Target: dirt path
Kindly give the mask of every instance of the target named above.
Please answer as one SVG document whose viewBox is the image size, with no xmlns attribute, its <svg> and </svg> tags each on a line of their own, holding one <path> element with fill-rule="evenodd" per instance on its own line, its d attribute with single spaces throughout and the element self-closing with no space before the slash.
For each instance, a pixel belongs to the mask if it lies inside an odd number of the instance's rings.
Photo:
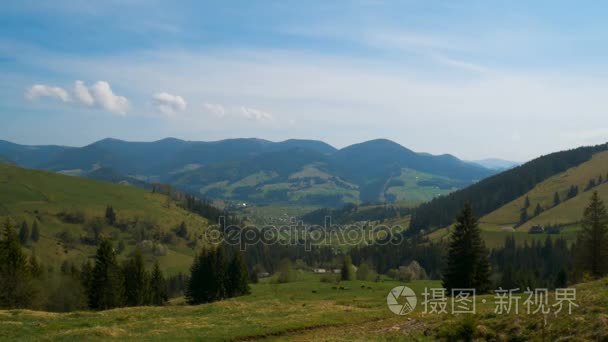
<svg viewBox="0 0 608 342">
<path fill-rule="evenodd" d="M 279 332 L 278 333 L 261 336 L 253 336 L 242 339 L 239 341 L 282 341 L 286 340 L 291 341 L 355 341 L 359 340 L 363 341 L 367 341 L 371 339 L 404 338 L 415 335 L 424 335 L 425 331 L 430 331 L 428 325 L 423 321 L 401 316 L 377 319 L 355 324 L 348 324 L 317 326 L 313 326 Z"/>
</svg>

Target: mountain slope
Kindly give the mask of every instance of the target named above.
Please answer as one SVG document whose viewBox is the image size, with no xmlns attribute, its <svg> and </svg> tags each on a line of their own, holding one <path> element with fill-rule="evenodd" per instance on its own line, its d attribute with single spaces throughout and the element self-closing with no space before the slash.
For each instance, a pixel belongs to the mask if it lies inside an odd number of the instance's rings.
<svg viewBox="0 0 608 342">
<path fill-rule="evenodd" d="M 538 184 L 532 189 L 523 195 L 481 218 L 481 222 L 499 225 L 515 225 L 519 223 L 521 210 L 524 207 L 526 196 L 529 200 L 528 217 L 533 217 L 536 205 L 538 204 L 545 210 L 542 214 L 526 223 L 520 228 L 525 230 L 534 224 L 565 224 L 577 222 L 580 218 L 587 200 L 592 191 L 584 192 L 590 180 L 596 180 L 601 177 L 603 183 L 607 182 L 608 170 L 608 152 L 598 152 L 588 161 L 549 178 Z M 579 188 L 579 195 L 571 199 L 566 198 L 571 185 Z M 592 190 L 597 190 L 603 193 L 607 184 L 601 184 Z M 554 207 L 554 198 L 556 192 L 560 199 L 560 204 Z"/>
<path fill-rule="evenodd" d="M 540 157 L 527 163 L 483 180 L 464 189 L 456 191 L 446 196 L 437 198 L 416 208 L 412 215 L 411 227 L 407 234 L 414 234 L 420 231 L 444 227 L 450 225 L 466 201 L 471 202 L 475 213 L 480 216 L 485 215 L 520 197 L 532 189 L 538 184 L 551 177 L 590 160 L 595 153 L 608 150 L 608 144 L 588 147 L 582 147 L 571 150 L 559 152 Z"/>
<path fill-rule="evenodd" d="M 191 244 L 208 226 L 207 220 L 182 209 L 164 195 L 129 186 L 119 185 L 41 171 L 25 169 L 0 163 L 0 220 L 9 217 L 18 224 L 25 221 L 31 229 L 34 221 L 39 225 L 41 238 L 38 242 L 29 241 L 28 249 L 47 264 L 58 266 L 62 261 L 70 261 L 79 264 L 94 254 L 95 246 L 90 241 L 93 237 L 92 227 L 96 224 L 101 230 L 101 234 L 112 239 L 115 247 L 122 241 L 125 248 L 121 255 L 127 255 L 137 246 L 143 249 L 146 256 L 156 255 L 164 269 L 171 273 L 187 270 L 191 263 L 191 257 L 194 253 Z M 103 222 L 106 205 L 111 205 L 117 214 L 117 222 L 114 226 Z M 171 231 L 181 223 L 185 222 L 190 233 L 190 240 L 178 237 Z"/>
</svg>

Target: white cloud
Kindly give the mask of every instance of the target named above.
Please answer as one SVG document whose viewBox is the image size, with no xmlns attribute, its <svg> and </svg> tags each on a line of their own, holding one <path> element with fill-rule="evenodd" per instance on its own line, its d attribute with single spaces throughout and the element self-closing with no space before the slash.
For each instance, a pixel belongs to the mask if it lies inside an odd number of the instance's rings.
<svg viewBox="0 0 608 342">
<path fill-rule="evenodd" d="M 82 81 L 78 80 L 75 82 L 74 91 L 75 97 L 83 104 L 90 106 L 94 105 L 95 101 L 91 94 L 89 90 L 84 84 Z"/>
<path fill-rule="evenodd" d="M 178 95 L 174 95 L 164 92 L 154 94 L 153 98 L 153 102 L 156 107 L 158 111 L 168 116 L 172 116 L 181 111 L 185 111 L 187 104 L 183 97 Z"/>
<path fill-rule="evenodd" d="M 64 102 L 70 102 L 71 100 L 69 93 L 61 87 L 56 87 L 45 85 L 39 84 L 35 84 L 27 89 L 25 95 L 28 100 L 34 100 L 41 97 L 48 97 L 57 98 Z"/>
<path fill-rule="evenodd" d="M 103 81 L 99 81 L 88 88 L 81 80 L 75 81 L 73 96 L 76 100 L 75 103 L 89 107 L 95 106 L 116 114 L 125 115 L 130 103 L 125 97 L 114 94 L 108 82 Z M 60 99 L 65 103 L 72 102 L 72 96 L 64 88 L 45 85 L 37 84 L 30 87 L 26 90 L 25 97 L 29 100 L 33 100 L 42 97 L 54 97 Z"/>
<path fill-rule="evenodd" d="M 241 114 L 246 118 L 258 121 L 269 121 L 273 119 L 273 115 L 269 113 L 258 109 L 247 107 L 241 106 L 243 107 L 240 107 Z"/>
<path fill-rule="evenodd" d="M 218 117 L 224 117 L 226 114 L 226 110 L 224 106 L 220 104 L 205 103 L 204 106 L 207 111 Z"/>
<path fill-rule="evenodd" d="M 122 96 L 118 96 L 114 94 L 108 82 L 103 81 L 99 81 L 89 88 L 96 105 L 108 111 L 118 114 L 125 115 L 127 110 L 129 106 L 129 102 L 126 98 Z"/>
</svg>

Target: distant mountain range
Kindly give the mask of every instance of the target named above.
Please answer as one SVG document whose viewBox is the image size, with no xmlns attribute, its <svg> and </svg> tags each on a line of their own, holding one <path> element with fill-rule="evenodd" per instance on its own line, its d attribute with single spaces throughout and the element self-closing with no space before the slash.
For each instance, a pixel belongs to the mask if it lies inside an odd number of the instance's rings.
<svg viewBox="0 0 608 342">
<path fill-rule="evenodd" d="M 500 159 L 494 158 L 489 158 L 485 159 L 477 160 L 471 162 L 473 163 L 492 170 L 505 170 L 510 169 L 521 164 L 520 162 L 517 162 Z"/>
<path fill-rule="evenodd" d="M 277 203 L 309 204 L 319 206 L 338 206 L 350 202 L 408 201 L 421 202 L 466 186 L 496 173 L 495 167 L 463 161 L 449 154 L 435 155 L 414 152 L 390 140 L 380 139 L 352 145 L 339 150 L 321 141 L 307 140 L 290 140 L 275 142 L 259 139 L 231 139 L 212 142 L 190 141 L 167 138 L 152 142 L 130 142 L 114 139 L 104 139 L 83 147 L 48 146 L 26 146 L 0 140 L 0 158 L 28 168 L 40 169 L 115 182 L 125 182 L 140 186 L 154 182 L 168 183 L 176 187 L 205 197 L 262 204 Z"/>
</svg>

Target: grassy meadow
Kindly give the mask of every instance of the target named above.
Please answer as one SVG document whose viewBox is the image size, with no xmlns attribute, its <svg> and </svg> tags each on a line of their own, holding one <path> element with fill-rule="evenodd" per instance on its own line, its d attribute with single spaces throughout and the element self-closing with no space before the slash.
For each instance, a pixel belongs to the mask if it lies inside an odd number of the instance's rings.
<svg viewBox="0 0 608 342">
<path fill-rule="evenodd" d="M 572 315 L 561 314 L 557 315 L 525 314 L 524 306 L 520 306 L 520 314 L 503 316 L 494 313 L 495 306 L 493 295 L 477 296 L 477 315 L 424 314 L 421 303 L 423 288 L 441 287 L 438 281 L 417 281 L 405 284 L 413 289 L 418 297 L 418 304 L 415 311 L 405 316 L 398 316 L 389 311 L 386 304 L 386 297 L 391 288 L 404 284 L 388 280 L 377 282 L 348 281 L 337 284 L 321 282 L 319 276 L 309 273 L 301 273 L 295 282 L 279 284 L 268 278 L 252 286 L 252 295 L 196 306 L 184 305 L 183 299 L 175 300 L 166 307 L 143 307 L 125 308 L 99 312 L 52 313 L 23 310 L 0 311 L 0 340 L 106 340 L 110 339 L 181 340 L 286 340 L 309 341 L 317 340 L 340 341 L 367 340 L 431 340 L 463 337 L 469 332 L 477 338 L 504 340 L 512 339 L 521 340 L 553 340 L 559 337 L 577 337 L 591 339 L 608 338 L 608 315 L 604 312 L 608 302 L 608 279 L 577 285 L 577 305 Z"/>
</svg>

